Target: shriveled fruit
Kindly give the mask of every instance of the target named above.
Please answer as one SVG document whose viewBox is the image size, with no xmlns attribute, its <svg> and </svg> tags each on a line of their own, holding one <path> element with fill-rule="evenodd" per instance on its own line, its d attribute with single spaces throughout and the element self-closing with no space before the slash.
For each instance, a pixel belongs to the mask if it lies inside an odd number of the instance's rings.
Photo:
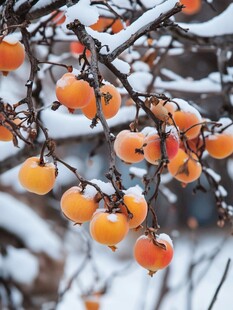
<svg viewBox="0 0 233 310">
<path fill-rule="evenodd" d="M 172 102 L 166 102 L 163 100 L 158 100 L 160 101 L 156 104 L 152 104 L 151 106 L 151 110 L 154 115 L 159 119 L 163 121 L 168 123 L 172 123 L 172 121 L 169 115 L 170 113 L 173 117 L 174 112 L 176 108 L 175 104 Z"/>
<path fill-rule="evenodd" d="M 210 135 L 205 139 L 206 149 L 211 157 L 218 159 L 222 159 L 227 157 L 231 155 L 233 152 L 233 135 L 228 134 L 223 132 L 224 133 L 216 133 L 212 135 Z"/>
<path fill-rule="evenodd" d="M 89 83 L 81 79 L 79 79 L 72 73 L 66 73 L 57 81 L 56 86 L 56 94 L 58 101 L 67 107 L 67 108 L 74 109 L 82 108 L 88 105 L 93 95 L 93 88 L 90 87 Z"/>
<path fill-rule="evenodd" d="M 144 136 L 142 133 L 138 132 L 132 132 L 129 130 L 124 130 L 120 132 L 119 132 L 114 142 L 114 149 L 116 153 L 117 156 L 122 160 L 127 163 L 136 163 L 141 161 L 145 158 L 142 152 L 142 149 L 144 141 Z"/>
<path fill-rule="evenodd" d="M 23 63 L 25 58 L 25 53 L 24 46 L 17 40 L 11 37 L 4 37 L 2 41 L 0 39 L 0 70 L 4 74 L 2 75 L 7 76 L 9 72 L 15 70 L 20 67 Z"/>
<path fill-rule="evenodd" d="M 30 192 L 31 192 L 35 193 L 39 195 L 43 195 L 49 192 L 54 186 L 55 181 L 56 177 L 56 169 L 54 164 L 52 163 L 44 163 L 42 166 L 40 163 L 40 158 L 36 157 L 30 157 L 23 163 L 20 169 L 19 174 L 19 180 L 22 186 Z"/>
<path fill-rule="evenodd" d="M 129 229 L 129 226 L 127 218 L 124 214 L 120 213 L 109 213 L 102 211 L 98 211 L 94 214 L 90 224 L 90 234 L 94 240 L 100 243 L 108 246 L 114 250 L 116 249 L 115 245 L 122 241 L 127 234 Z"/>
<path fill-rule="evenodd" d="M 115 116 L 119 110 L 121 105 L 121 96 L 116 87 L 111 84 L 104 84 L 100 89 L 100 90 L 102 94 L 101 99 L 101 103 L 103 114 L 107 120 Z M 92 119 L 95 117 L 97 112 L 96 101 L 95 95 L 93 94 L 90 101 L 87 106 L 81 109 L 83 113 L 87 118 Z"/>
<path fill-rule="evenodd" d="M 61 204 L 61 209 L 65 216 L 72 221 L 80 224 L 89 221 L 92 217 L 92 216 L 98 207 L 98 203 L 95 196 L 89 194 L 84 191 L 79 187 L 77 186 L 73 186 L 65 192 L 62 196 L 60 204 Z"/>
<path fill-rule="evenodd" d="M 202 173 L 202 169 L 201 165 L 198 160 L 197 156 L 193 153 L 187 154 L 184 150 L 180 149 L 179 148 L 177 155 L 169 162 L 168 166 L 168 170 L 173 177 L 179 181 L 180 181 L 184 183 L 189 183 L 194 181 L 198 179 Z"/>
<path fill-rule="evenodd" d="M 138 238 L 134 246 L 134 257 L 138 264 L 149 271 L 149 275 L 153 276 L 155 272 L 168 266 L 173 258 L 173 247 L 172 242 L 169 236 L 165 234 L 161 234 L 155 237 L 149 234 L 147 235 L 143 235 Z"/>
<path fill-rule="evenodd" d="M 123 201 L 125 205 L 121 205 L 120 208 L 122 212 L 125 216 L 129 216 L 126 208 L 127 207 L 133 217 L 129 220 L 129 228 L 136 228 L 140 226 L 142 224 L 146 217 L 148 210 L 148 206 L 144 196 L 137 188 L 138 187 L 131 187 L 125 191 L 125 194 L 123 198 Z"/>
</svg>

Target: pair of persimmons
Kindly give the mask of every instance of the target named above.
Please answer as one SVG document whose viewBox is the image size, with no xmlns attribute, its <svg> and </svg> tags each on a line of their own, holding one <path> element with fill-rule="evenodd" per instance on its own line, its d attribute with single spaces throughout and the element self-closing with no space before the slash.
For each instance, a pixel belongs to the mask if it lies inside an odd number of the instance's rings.
<svg viewBox="0 0 233 310">
<path fill-rule="evenodd" d="M 74 186 L 67 190 L 61 197 L 61 209 L 63 213 L 68 219 L 77 224 L 81 224 L 90 221 L 90 234 L 94 240 L 115 250 L 118 243 L 124 239 L 130 229 L 137 229 L 142 224 L 146 217 L 148 212 L 148 206 L 145 198 L 137 188 L 130 188 L 125 191 L 121 202 L 113 211 L 106 201 L 105 209 L 99 209 L 99 203 L 101 199 L 98 194 L 92 192 L 77 186 Z M 173 249 L 172 244 L 168 236 L 164 234 L 157 236 L 148 232 L 137 239 L 134 248 L 134 256 L 137 262 L 143 267 L 149 270 L 149 274 L 151 275 L 158 270 L 166 267 L 171 261 L 173 254 Z M 44 165 L 40 165 L 39 158 L 35 157 L 31 157 L 24 162 L 19 172 L 19 179 L 22 186 L 31 192 L 42 195 L 50 191 L 54 187 L 56 169 L 54 163 L 44 163 Z M 117 195 L 113 199 L 117 204 Z"/>
</svg>

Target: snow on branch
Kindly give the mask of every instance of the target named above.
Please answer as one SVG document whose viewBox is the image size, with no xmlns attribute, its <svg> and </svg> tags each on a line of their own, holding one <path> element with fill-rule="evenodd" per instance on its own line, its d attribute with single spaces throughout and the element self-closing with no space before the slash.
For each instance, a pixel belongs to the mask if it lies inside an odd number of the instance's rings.
<svg viewBox="0 0 233 310">
<path fill-rule="evenodd" d="M 25 245 L 32 251 L 37 253 L 40 252 L 46 253 L 46 254 L 54 259 L 60 259 L 62 252 L 62 244 L 60 240 L 56 234 L 52 232 L 47 223 L 36 214 L 30 207 L 16 199 L 11 196 L 11 195 L 0 192 L 1 217 L 0 218 L 0 227 L 13 234 L 20 238 Z"/>
</svg>

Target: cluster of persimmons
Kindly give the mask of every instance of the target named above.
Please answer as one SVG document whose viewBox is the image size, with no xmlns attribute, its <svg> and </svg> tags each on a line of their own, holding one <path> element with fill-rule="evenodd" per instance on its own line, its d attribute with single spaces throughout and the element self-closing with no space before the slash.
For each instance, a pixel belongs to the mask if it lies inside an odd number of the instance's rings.
<svg viewBox="0 0 233 310">
<path fill-rule="evenodd" d="M 217 126 L 209 130 L 207 126 L 208 120 L 203 119 L 198 110 L 182 99 L 163 100 L 152 97 L 145 101 L 145 105 L 149 111 L 149 115 L 155 118 L 161 126 L 146 126 L 140 131 L 134 128 L 121 130 L 116 136 L 114 143 L 114 150 L 117 157 L 129 165 L 145 160 L 152 165 L 157 165 L 164 163 L 167 167 L 170 174 L 179 181 L 185 184 L 198 180 L 202 172 L 201 158 L 204 151 L 208 152 L 210 156 L 219 159 L 225 158 L 233 153 L 233 135 L 228 126 L 222 126 L 220 131 Z M 76 224 L 81 224 L 89 222 L 90 234 L 94 240 L 115 250 L 117 244 L 125 238 L 129 229 L 140 229 L 148 214 L 149 208 L 145 196 L 136 186 L 125 190 L 120 190 L 121 194 L 116 193 L 109 196 L 99 192 L 94 185 L 80 184 L 69 189 L 62 195 L 60 204 L 62 213 L 71 221 Z M 89 81 L 82 76 L 70 72 L 65 74 L 57 81 L 55 91 L 58 101 L 72 112 L 77 109 L 90 120 L 98 118 L 100 111 L 107 120 L 116 116 L 121 106 L 121 95 L 115 86 L 107 82 L 102 83 L 100 87 L 100 106 L 97 110 L 96 94 Z M 152 228 L 146 228 L 145 233 L 138 238 L 134 246 L 134 257 L 139 264 L 149 270 L 150 275 L 169 264 L 173 255 L 173 247 L 170 238 L 165 234 L 159 234 Z M 44 195 L 53 189 L 56 179 L 56 164 L 44 162 L 43 154 L 39 157 L 30 157 L 22 165 L 19 172 L 19 180 L 23 187 L 33 193 Z M 17 69 L 24 61 L 25 53 L 23 45 L 18 41 L 3 37 L 0 42 L 0 70 L 6 77 L 9 72 Z M 0 113 L 0 141 L 12 141 L 13 135 L 12 121 L 17 124 L 18 120 L 13 117 L 10 122 L 5 119 L 4 113 Z M 114 34 L 124 28 L 120 21 L 100 18 L 97 24 L 92 26 L 93 30 L 101 31 L 107 27 L 111 27 Z M 71 44 L 71 53 L 76 54 L 83 53 L 84 47 L 78 42 Z M 90 55 L 90 51 L 86 51 L 86 56 Z M 88 190 L 91 185 L 95 190 Z"/>
</svg>

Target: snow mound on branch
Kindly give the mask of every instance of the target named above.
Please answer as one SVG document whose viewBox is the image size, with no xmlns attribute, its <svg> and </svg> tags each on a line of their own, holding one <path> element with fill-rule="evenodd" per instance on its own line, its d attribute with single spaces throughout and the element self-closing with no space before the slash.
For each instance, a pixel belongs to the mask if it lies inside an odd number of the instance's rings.
<svg viewBox="0 0 233 310">
<path fill-rule="evenodd" d="M 39 272 L 39 263 L 36 257 L 32 254 L 26 249 L 17 249 L 11 246 L 7 246 L 7 255 L 1 257 L 0 262 L 0 268 L 2 271 L 2 276 L 5 278 L 12 278 L 15 282 L 23 284 L 28 285 L 32 284 L 36 278 Z"/>
<path fill-rule="evenodd" d="M 22 240 L 25 245 L 31 250 L 35 252 L 43 252 L 45 253 L 54 259 L 58 259 L 61 257 L 62 245 L 60 240 L 50 229 L 46 222 L 39 217 L 36 213 L 25 204 L 14 198 L 8 194 L 0 192 L 0 202 L 1 210 L 0 223 L 0 227 L 12 233 Z"/>
<path fill-rule="evenodd" d="M 98 20 L 99 18 L 99 14 L 97 8 L 90 5 L 90 0 L 80 0 L 78 3 L 68 8 L 66 14 L 66 23 L 68 23 L 72 22 L 76 19 L 80 21 L 83 25 L 88 26 L 95 24 Z"/>
<path fill-rule="evenodd" d="M 133 166 L 129 168 L 129 173 L 133 174 L 134 175 L 137 177 L 142 178 L 147 174 L 147 170 L 142 168 L 134 167 Z"/>
<path fill-rule="evenodd" d="M 233 4 L 230 4 L 226 10 L 217 16 L 208 21 L 201 23 L 195 23 L 191 24 L 183 23 L 179 23 L 179 25 L 183 28 L 188 28 L 190 32 L 198 36 L 203 37 L 212 37 L 224 35 L 231 34 L 233 33 L 233 25 L 232 21 L 233 11 Z"/>
</svg>

